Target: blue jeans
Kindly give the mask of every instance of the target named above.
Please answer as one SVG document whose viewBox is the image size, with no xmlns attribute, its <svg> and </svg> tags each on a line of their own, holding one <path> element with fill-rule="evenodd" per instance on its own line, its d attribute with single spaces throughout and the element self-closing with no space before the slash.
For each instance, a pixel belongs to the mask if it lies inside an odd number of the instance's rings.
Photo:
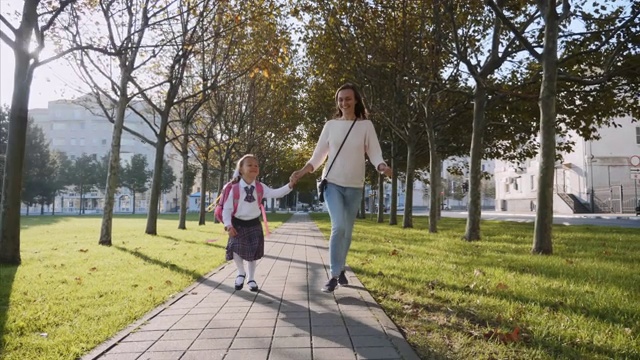
<svg viewBox="0 0 640 360">
<path fill-rule="evenodd" d="M 359 206 L 360 206 L 362 198 L 362 188 L 345 187 L 329 183 L 324 194 L 327 207 L 330 215 L 332 228 L 329 245 L 330 265 L 331 277 L 338 277 L 340 272 L 344 270 L 348 251 L 350 247 L 352 239 L 352 233 Z"/>
</svg>

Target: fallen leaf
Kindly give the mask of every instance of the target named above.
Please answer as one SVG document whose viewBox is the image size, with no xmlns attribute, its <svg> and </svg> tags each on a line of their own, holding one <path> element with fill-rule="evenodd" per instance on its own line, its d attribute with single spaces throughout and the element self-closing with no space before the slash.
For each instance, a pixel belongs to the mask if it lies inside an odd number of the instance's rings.
<svg viewBox="0 0 640 360">
<path fill-rule="evenodd" d="M 379 276 L 384 276 L 384 273 L 381 271 L 380 271 L 376 274 Z"/>
<path fill-rule="evenodd" d="M 565 262 L 570 265 L 571 265 L 575 262 L 569 259 L 565 259 Z"/>
<path fill-rule="evenodd" d="M 483 334 L 485 340 L 496 340 L 503 343 L 517 342 L 520 341 L 520 328 L 516 327 L 512 332 L 508 333 L 500 332 L 496 329 L 495 330 L 491 330 Z"/>
<path fill-rule="evenodd" d="M 397 249 L 393 249 L 390 253 L 391 256 L 395 256 L 398 255 L 398 251 Z"/>
<path fill-rule="evenodd" d="M 507 285 L 503 283 L 499 283 L 496 285 L 496 289 L 501 290 L 505 290 L 509 288 L 508 285 Z"/>
<path fill-rule="evenodd" d="M 77 251 L 85 253 L 89 251 L 88 249 L 80 249 Z"/>
<path fill-rule="evenodd" d="M 39 335 L 42 337 L 47 338 L 48 337 L 48 333 L 40 333 Z"/>
<path fill-rule="evenodd" d="M 170 286 L 171 284 L 172 286 L 172 282 L 170 280 L 166 280 L 165 283 L 165 284 Z"/>
<path fill-rule="evenodd" d="M 152 288 L 154 287 L 150 286 L 149 285 L 148 290 L 152 291 L 154 289 Z"/>
<path fill-rule="evenodd" d="M 485 275 L 485 274 L 482 270 L 478 269 L 475 269 L 474 272 L 474 276 L 478 277 L 481 276 Z"/>
<path fill-rule="evenodd" d="M 93 267 L 88 270 L 90 271 L 97 271 L 97 268 L 95 267 Z"/>
</svg>

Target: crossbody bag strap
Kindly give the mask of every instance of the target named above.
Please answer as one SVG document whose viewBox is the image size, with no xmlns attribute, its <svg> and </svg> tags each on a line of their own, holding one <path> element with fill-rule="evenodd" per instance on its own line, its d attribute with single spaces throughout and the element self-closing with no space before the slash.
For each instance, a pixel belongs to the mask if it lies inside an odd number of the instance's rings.
<svg viewBox="0 0 640 360">
<path fill-rule="evenodd" d="M 356 119 L 355 119 L 352 124 L 343 141 L 330 165 L 324 177 L 326 178 L 332 167 L 335 162 L 336 159 L 339 154 L 349 135 L 353 127 L 358 120 Z"/>
</svg>

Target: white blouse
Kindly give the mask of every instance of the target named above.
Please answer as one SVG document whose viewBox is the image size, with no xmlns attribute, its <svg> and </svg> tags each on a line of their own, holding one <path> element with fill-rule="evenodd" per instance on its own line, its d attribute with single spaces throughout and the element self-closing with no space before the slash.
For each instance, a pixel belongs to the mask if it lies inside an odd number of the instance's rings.
<svg viewBox="0 0 640 360">
<path fill-rule="evenodd" d="M 377 168 L 380 164 L 386 164 L 383 159 L 380 144 L 374 126 L 370 120 L 358 120 L 349 134 L 340 153 L 336 155 L 353 121 L 335 119 L 326 122 L 311 158 L 307 163 L 312 165 L 314 173 L 327 159 L 323 172 L 323 178 L 334 158 L 336 160 L 327 177 L 328 182 L 347 187 L 363 188 L 365 177 L 365 153 L 369 157 L 371 164 Z"/>
<path fill-rule="evenodd" d="M 242 220 L 251 220 L 261 216 L 261 211 L 259 205 L 257 192 L 255 181 L 248 185 L 242 178 L 239 183 L 240 190 L 239 188 L 240 195 L 237 208 L 236 213 L 232 215 L 233 209 L 233 188 L 231 191 L 223 206 L 222 216 L 225 227 L 232 226 L 232 216 Z M 288 184 L 278 189 L 273 189 L 262 182 L 263 192 L 263 198 L 280 198 L 286 195 L 292 191 Z M 250 203 L 245 201 L 246 193 L 244 187 L 254 185 L 253 195 L 256 200 Z"/>
</svg>

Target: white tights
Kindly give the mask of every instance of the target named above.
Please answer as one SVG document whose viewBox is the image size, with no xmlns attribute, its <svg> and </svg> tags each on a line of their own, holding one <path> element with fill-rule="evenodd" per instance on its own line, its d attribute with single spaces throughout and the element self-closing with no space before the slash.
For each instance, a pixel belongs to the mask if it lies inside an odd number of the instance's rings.
<svg viewBox="0 0 640 360">
<path fill-rule="evenodd" d="M 233 252 L 233 259 L 237 267 L 238 275 L 248 275 L 248 277 L 247 282 L 253 280 L 255 281 L 255 272 L 257 264 L 255 260 L 253 261 L 247 261 L 248 274 L 245 272 L 244 265 L 244 260 L 237 254 Z M 241 278 L 236 280 L 236 282 L 245 280 Z M 236 285 L 240 285 L 242 282 L 241 283 Z"/>
</svg>

